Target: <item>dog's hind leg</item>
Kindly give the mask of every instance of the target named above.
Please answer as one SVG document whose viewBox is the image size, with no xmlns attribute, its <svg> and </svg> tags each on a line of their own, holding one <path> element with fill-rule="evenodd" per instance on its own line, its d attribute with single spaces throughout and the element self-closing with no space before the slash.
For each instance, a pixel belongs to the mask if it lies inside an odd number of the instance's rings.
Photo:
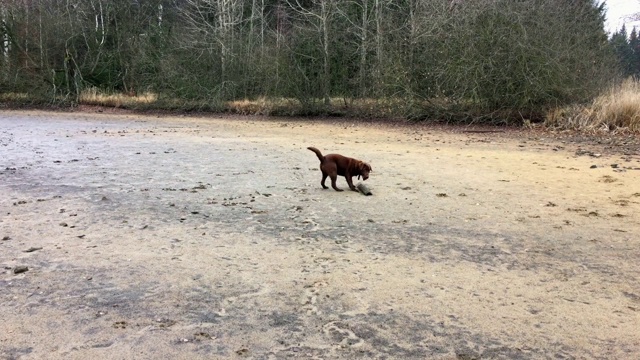
<svg viewBox="0 0 640 360">
<path fill-rule="evenodd" d="M 328 174 L 323 171 L 322 174 L 323 174 L 321 182 L 321 184 L 323 188 L 323 189 L 327 189 L 329 188 L 325 185 L 325 181 L 328 176 Z"/>
<path fill-rule="evenodd" d="M 336 191 L 343 191 L 343 190 L 337 187 L 336 183 L 337 179 L 337 175 L 333 174 L 330 175 L 332 188 Z"/>
</svg>

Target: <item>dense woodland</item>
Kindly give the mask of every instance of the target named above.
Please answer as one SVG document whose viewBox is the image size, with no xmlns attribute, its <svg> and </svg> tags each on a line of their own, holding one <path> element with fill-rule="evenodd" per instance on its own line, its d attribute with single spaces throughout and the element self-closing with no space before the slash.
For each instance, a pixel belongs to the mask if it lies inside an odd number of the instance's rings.
<svg viewBox="0 0 640 360">
<path fill-rule="evenodd" d="M 610 41 L 613 46 L 617 56 L 622 74 L 626 76 L 632 76 L 640 79 L 640 35 L 637 28 L 633 28 L 629 34 L 625 26 L 624 25 L 620 30 L 616 31 L 612 36 Z"/>
<path fill-rule="evenodd" d="M 336 104 L 367 103 L 373 110 L 391 107 L 400 115 L 417 118 L 449 117 L 453 120 L 473 117 L 532 118 L 551 107 L 587 102 L 623 75 L 638 74 L 638 37 L 635 31 L 629 40 L 617 34 L 610 40 L 604 30 L 604 8 L 590 0 L 171 0 L 4 0 L 0 1 L 0 94 L 28 94 L 28 98 L 43 101 L 73 103 L 87 89 L 128 94 L 152 93 L 168 104 L 208 104 L 212 109 L 227 101 L 245 99 L 290 99 L 311 112 Z"/>
</svg>

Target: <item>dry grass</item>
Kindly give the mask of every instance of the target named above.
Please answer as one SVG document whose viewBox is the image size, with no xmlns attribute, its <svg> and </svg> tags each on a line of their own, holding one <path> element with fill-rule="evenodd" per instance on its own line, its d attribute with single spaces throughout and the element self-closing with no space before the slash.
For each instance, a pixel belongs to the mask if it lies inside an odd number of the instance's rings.
<svg viewBox="0 0 640 360">
<path fill-rule="evenodd" d="M 150 93 L 144 93 L 140 95 L 112 94 L 105 94 L 94 88 L 83 90 L 79 97 L 79 103 L 87 105 L 92 105 L 121 108 L 122 107 L 137 107 L 141 105 L 148 105 L 157 101 L 157 95 Z"/>
<path fill-rule="evenodd" d="M 242 100 L 230 101 L 225 104 L 225 110 L 234 113 L 253 115 L 290 116 L 312 116 L 316 115 L 358 117 L 367 118 L 389 118 L 406 117 L 409 107 L 405 99 L 377 99 L 367 98 L 363 99 L 341 98 L 331 98 L 330 106 L 325 106 L 322 99 L 309 99 L 308 103 L 303 104 L 296 99 L 290 98 L 269 98 L 261 97 L 252 101 L 247 99 Z"/>
<path fill-rule="evenodd" d="M 272 98 L 260 97 L 253 100 L 246 99 L 230 101 L 225 104 L 226 110 L 233 113 L 249 115 L 296 115 L 301 111 L 302 107 L 299 102 L 293 99 L 279 98 Z"/>
<path fill-rule="evenodd" d="M 621 84 L 613 87 L 606 93 L 596 98 L 591 104 L 585 105 L 572 105 L 567 107 L 554 109 L 548 113 L 545 124 L 550 127 L 566 129 L 571 129 L 605 131 L 617 131 L 624 130 L 636 132 L 640 130 L 640 83 L 638 80 L 628 79 Z"/>
<path fill-rule="evenodd" d="M 29 94 L 25 93 L 16 93 L 11 92 L 7 93 L 0 93 L 0 101 L 15 102 L 21 102 L 29 100 L 31 98 Z"/>
<path fill-rule="evenodd" d="M 502 119 L 503 123 L 522 120 L 522 116 L 516 119 L 508 113 L 484 114 L 472 111 L 474 107 L 464 104 L 452 103 L 447 99 L 435 99 L 419 102 L 410 102 L 400 98 L 375 99 L 371 98 L 359 99 L 331 98 L 331 106 L 325 107 L 321 99 L 312 99 L 311 103 L 303 104 L 294 98 L 272 98 L 262 97 L 250 100 L 238 100 L 221 103 L 204 100 L 192 101 L 169 98 L 160 98 L 155 93 L 145 93 L 138 95 L 114 94 L 105 93 L 98 89 L 92 88 L 83 91 L 79 97 L 79 104 L 143 110 L 150 109 L 186 111 L 202 111 L 225 112 L 250 115 L 285 116 L 312 116 L 316 115 L 357 117 L 364 118 L 398 118 L 453 123 L 476 122 L 490 124 L 498 123 L 497 119 Z M 640 132 L 640 81 L 629 79 L 611 89 L 588 104 L 582 105 L 576 104 L 550 110 L 546 113 L 544 125 L 551 128 L 598 132 L 605 131 Z M 0 93 L 0 102 L 14 103 L 33 102 L 32 95 L 27 93 Z"/>
</svg>

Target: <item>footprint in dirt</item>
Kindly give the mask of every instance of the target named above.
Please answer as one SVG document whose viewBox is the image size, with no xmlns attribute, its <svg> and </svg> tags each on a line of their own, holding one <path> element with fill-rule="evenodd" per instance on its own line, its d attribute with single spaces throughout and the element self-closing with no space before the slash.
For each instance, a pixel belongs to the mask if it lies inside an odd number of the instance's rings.
<svg viewBox="0 0 640 360">
<path fill-rule="evenodd" d="M 613 183 L 618 181 L 619 180 L 613 177 L 608 175 L 605 175 L 600 178 L 599 182 L 608 183 Z"/>
<path fill-rule="evenodd" d="M 316 305 L 321 288 L 325 287 L 329 284 L 325 281 L 318 281 L 310 285 L 305 286 L 305 289 L 301 301 L 302 306 L 303 304 L 302 310 L 308 315 L 319 315 L 320 311 Z"/>
<path fill-rule="evenodd" d="M 311 216 L 313 217 L 309 217 L 302 219 L 296 219 L 297 224 L 300 228 L 304 228 L 308 231 L 316 231 L 319 229 L 319 225 L 316 221 L 315 216 Z"/>
<path fill-rule="evenodd" d="M 337 321 L 333 321 L 328 323 L 323 326 L 323 332 L 334 341 L 338 343 L 340 347 L 359 347 L 364 344 L 364 340 L 357 336 L 352 330 L 348 329 L 346 325 Z"/>
<path fill-rule="evenodd" d="M 628 200 L 620 199 L 622 200 L 617 200 L 613 201 L 614 204 L 620 206 L 625 207 L 629 205 L 629 201 Z"/>
</svg>

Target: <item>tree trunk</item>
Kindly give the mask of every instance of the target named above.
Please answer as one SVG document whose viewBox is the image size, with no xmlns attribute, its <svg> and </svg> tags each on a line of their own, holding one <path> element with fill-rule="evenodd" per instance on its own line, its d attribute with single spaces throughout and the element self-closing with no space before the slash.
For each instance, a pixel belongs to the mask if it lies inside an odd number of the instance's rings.
<svg viewBox="0 0 640 360">
<path fill-rule="evenodd" d="M 4 6 L 0 11 L 0 27 L 3 29 L 2 36 L 0 39 L 0 62 L 2 71 L 0 71 L 0 75 L 2 79 L 8 79 L 9 57 L 9 36 L 6 31 L 7 27 L 7 15 Z"/>
<path fill-rule="evenodd" d="M 359 76 L 359 94 L 361 98 L 366 97 L 366 69 L 368 44 L 368 0 L 362 0 L 362 19 L 360 40 L 360 53 Z"/>
<path fill-rule="evenodd" d="M 322 15 L 323 37 L 324 41 L 323 46 L 323 68 L 324 72 L 323 81 L 323 87 L 324 105 L 329 107 L 330 103 L 330 64 L 329 41 L 329 27 L 330 9 L 328 8 L 327 1 L 322 1 Z"/>
<path fill-rule="evenodd" d="M 375 0 L 376 32 L 376 57 L 375 80 L 375 86 L 379 92 L 375 95 L 380 96 L 380 90 L 382 83 L 382 78 L 383 60 L 384 56 L 383 51 L 383 41 L 382 18 L 382 7 L 381 0 Z"/>
</svg>

